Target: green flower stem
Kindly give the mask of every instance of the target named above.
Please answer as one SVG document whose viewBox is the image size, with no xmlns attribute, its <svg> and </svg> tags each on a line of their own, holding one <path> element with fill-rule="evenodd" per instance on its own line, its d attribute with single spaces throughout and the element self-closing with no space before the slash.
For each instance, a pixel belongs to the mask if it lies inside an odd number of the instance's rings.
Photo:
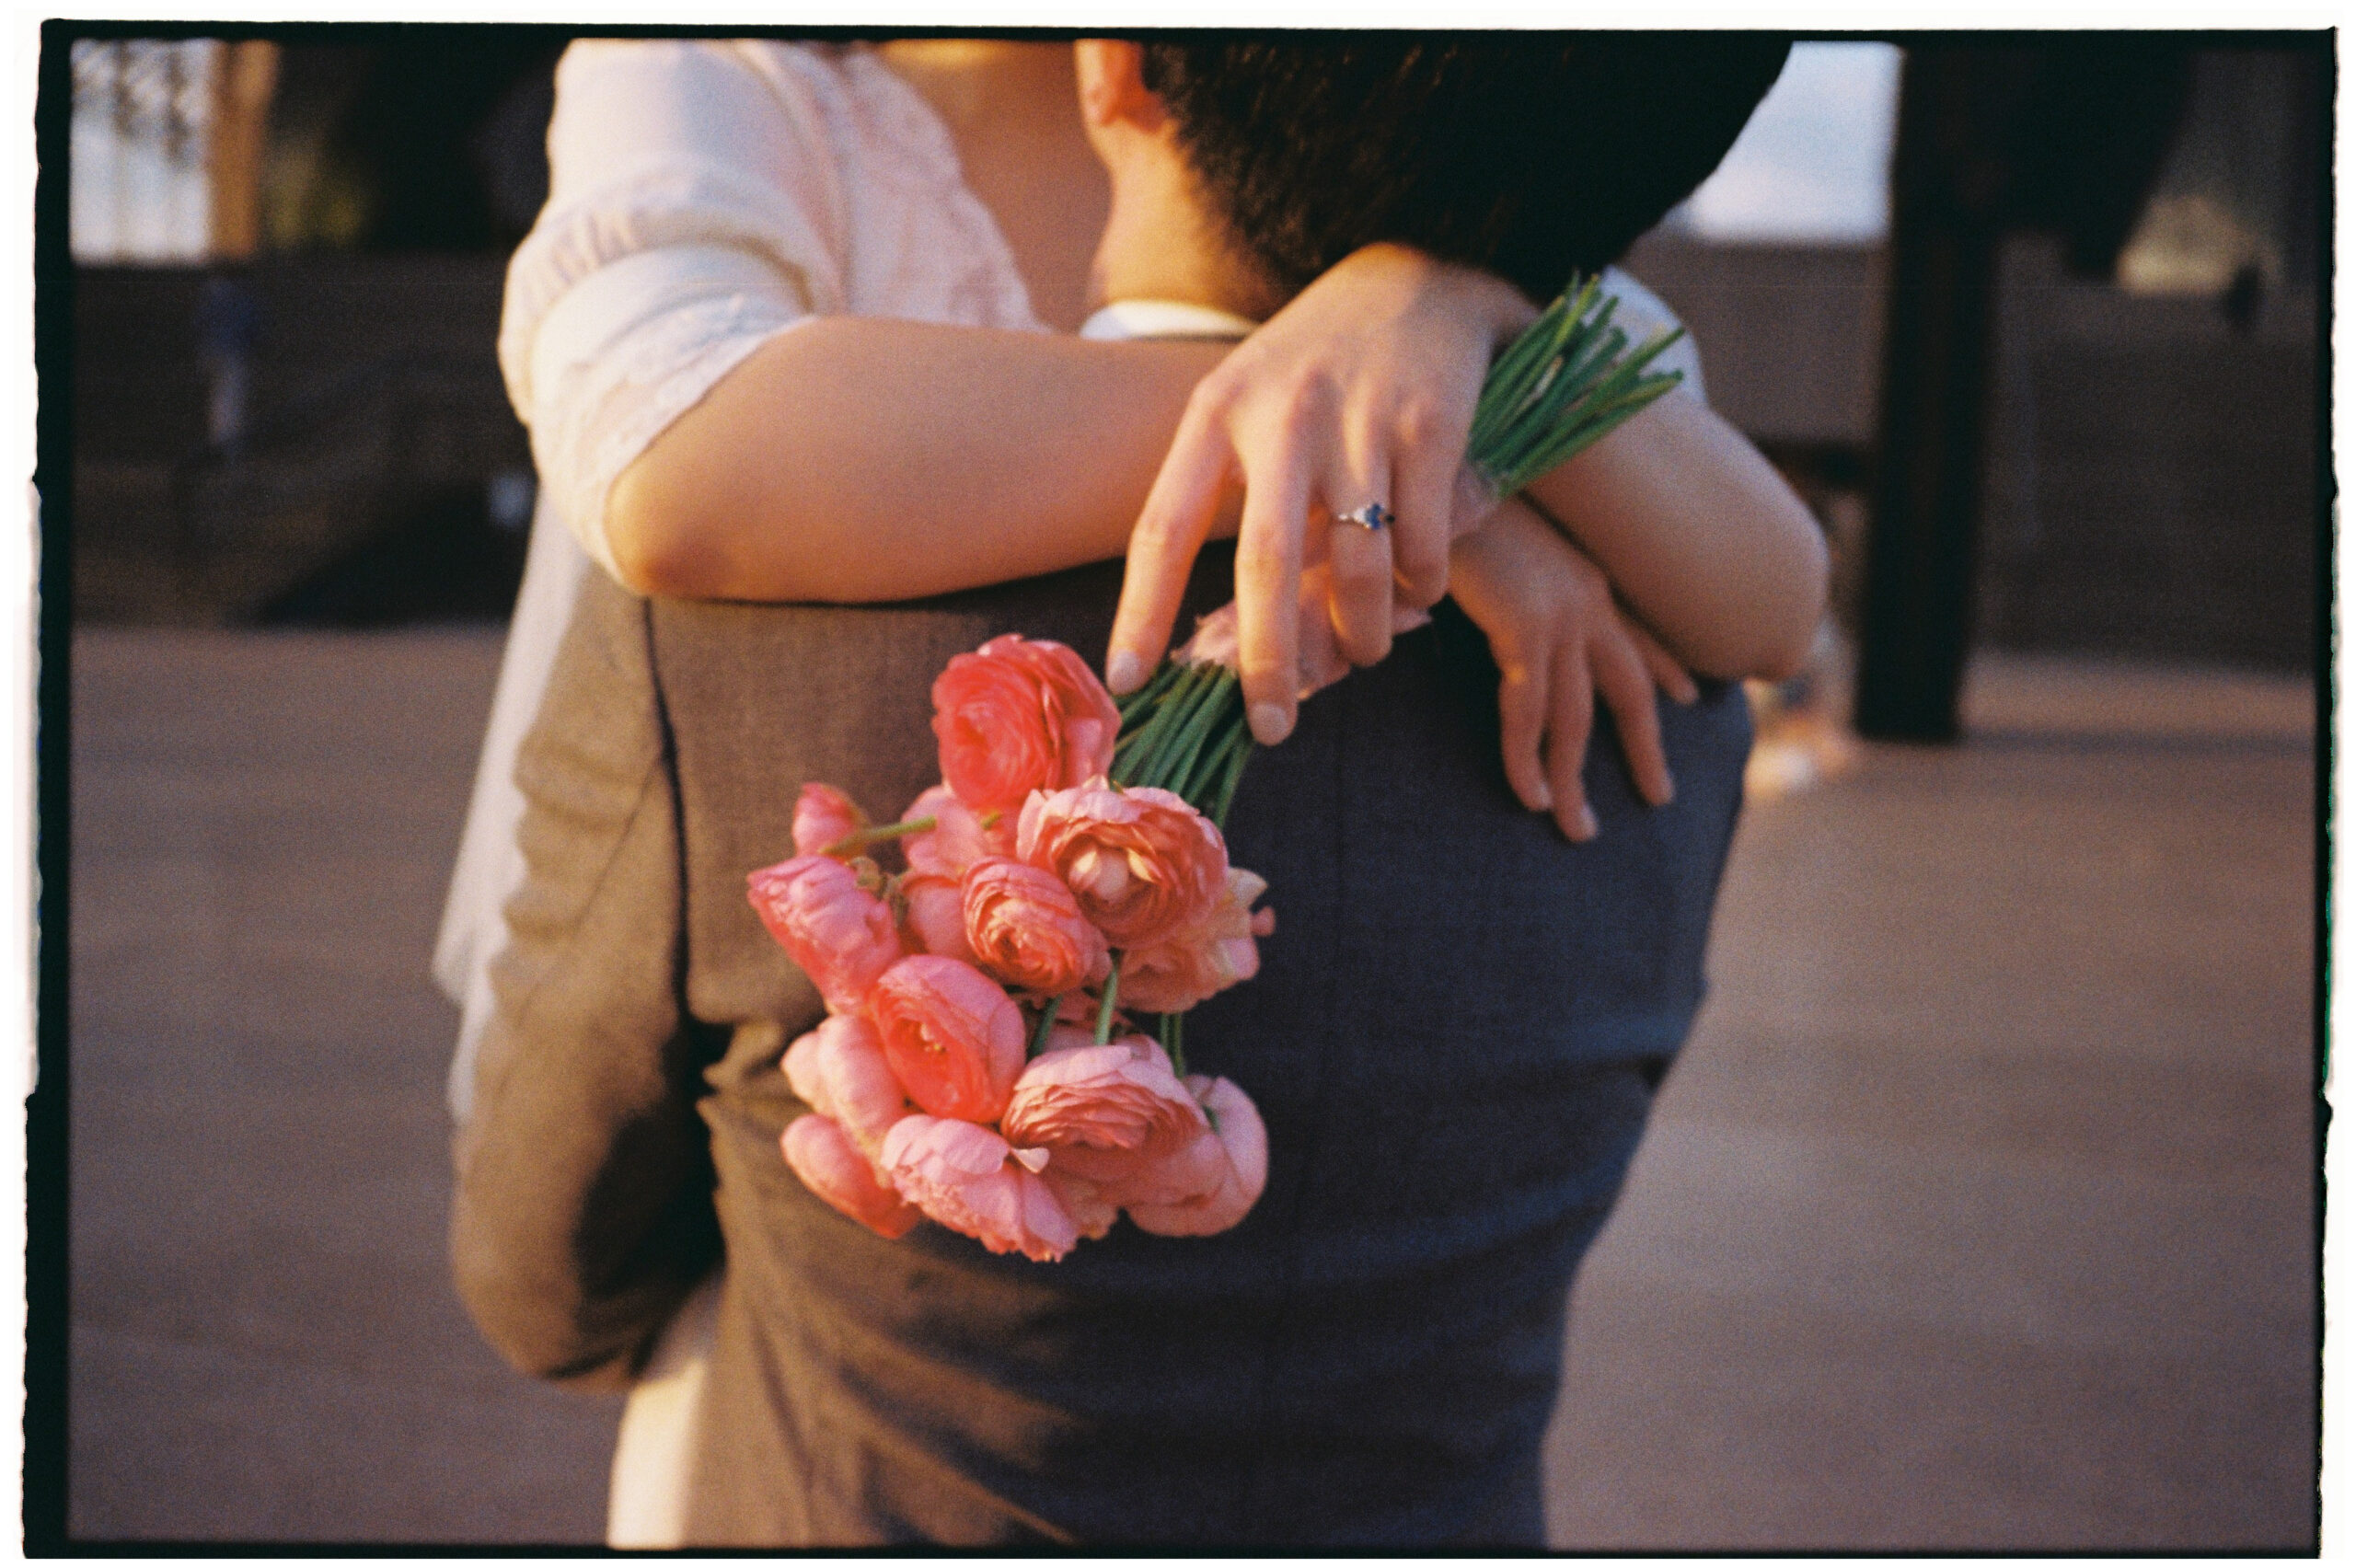
<svg viewBox="0 0 2356 1568">
<path fill-rule="evenodd" d="M 1192 803 L 1200 800 L 1200 781 L 1207 771 L 1215 767 L 1223 752 L 1230 726 L 1225 714 L 1215 714 L 1206 734 L 1192 749 L 1191 755 L 1183 759 L 1183 766 L 1173 766 L 1165 787 Z"/>
<path fill-rule="evenodd" d="M 1188 801 L 1204 802 L 1216 798 L 1216 785 L 1230 767 L 1231 755 L 1239 744 L 1250 744 L 1249 726 L 1242 721 L 1240 703 L 1222 715 L 1211 739 L 1203 745 L 1183 784 L 1172 787 Z"/>
<path fill-rule="evenodd" d="M 1044 1009 L 1033 1028 L 1026 1053 L 1027 1058 L 1035 1058 L 1045 1052 L 1064 997 L 1053 997 L 1047 999 Z"/>
<path fill-rule="evenodd" d="M 1123 717 L 1122 732 L 1125 737 L 1144 723 L 1161 697 L 1184 672 L 1184 666 L 1172 660 L 1165 660 L 1146 685 L 1126 697 L 1116 699 L 1116 707 Z"/>
<path fill-rule="evenodd" d="M 1102 1000 L 1095 1030 L 1095 1043 L 1102 1045 L 1108 1042 L 1114 1020 L 1120 980 L 1122 952 L 1115 951 L 1110 954 L 1111 966 Z"/>
<path fill-rule="evenodd" d="M 1187 665 L 1157 702 L 1155 711 L 1135 733 L 1116 744 L 1113 771 L 1116 782 L 1131 783 L 1141 781 L 1139 761 L 1155 755 L 1175 726 L 1182 722 L 1186 709 L 1195 693 L 1207 682 L 1207 665 Z"/>
<path fill-rule="evenodd" d="M 1567 293 L 1557 300 L 1507 350 L 1492 369 L 1478 402 L 1471 444 L 1475 449 L 1485 449 L 1503 430 L 1525 411 L 1533 391 L 1550 363 L 1555 360 L 1581 331 L 1581 319 L 1595 294 L 1596 281 L 1591 279 L 1574 297 Z"/>
<path fill-rule="evenodd" d="M 1211 815 L 1214 823 L 1223 833 L 1230 806 L 1245 766 L 1255 749 L 1255 744 L 1246 727 L 1242 732 L 1238 744 L 1232 752 L 1220 779 Z"/>
<path fill-rule="evenodd" d="M 1124 749 L 1141 741 L 1160 725 L 1166 723 L 1175 702 L 1182 697 L 1186 685 L 1193 673 L 1190 667 L 1166 663 L 1148 689 L 1152 695 L 1141 701 L 1137 710 L 1138 721 L 1122 739 L 1120 745 Z"/>
<path fill-rule="evenodd" d="M 1496 361 L 1482 392 L 1468 445 L 1468 459 L 1500 495 L 1507 495 L 1590 445 L 1681 378 L 1675 373 L 1647 373 L 1646 368 L 1682 331 L 1660 334 L 1635 352 L 1623 357 L 1629 341 L 1626 331 L 1611 324 L 1619 302 L 1600 294 L 1598 280 L 1588 279 L 1565 291 Z"/>
<path fill-rule="evenodd" d="M 938 817 L 930 815 L 889 824 L 856 829 L 823 847 L 820 854 L 838 859 L 852 856 L 872 845 L 914 834 L 930 831 L 938 826 Z"/>
<path fill-rule="evenodd" d="M 1561 352 L 1565 347 L 1578 332 L 1595 291 L 1592 279 L 1575 294 L 1560 295 L 1509 348 L 1492 375 L 1501 397 L 1519 398 L 1526 394 L 1545 363 Z M 1496 410 L 1499 417 L 1515 405 L 1506 401 Z"/>
<path fill-rule="evenodd" d="M 1221 666 L 1186 717 L 1184 724 L 1155 758 L 1151 767 L 1154 783 L 1184 795 L 1184 782 L 1192 771 L 1196 756 L 1220 720 L 1241 708 L 1241 701 L 1231 700 L 1238 685 L 1237 676 Z"/>
<path fill-rule="evenodd" d="M 1172 759 L 1195 716 L 1217 698 L 1222 668 L 1210 663 L 1192 666 L 1186 678 L 1175 686 L 1157 720 L 1138 736 L 1133 746 L 1125 754 L 1116 751 L 1115 767 L 1119 782 L 1145 787 L 1165 787 Z"/>
<path fill-rule="evenodd" d="M 1161 1043 L 1171 1062 L 1174 1075 L 1182 1079 L 1187 1075 L 1182 1043 L 1184 1013 L 1164 1013 L 1160 1016 L 1159 1032 Z"/>
<path fill-rule="evenodd" d="M 1557 411 L 1575 407 L 1602 365 L 1627 347 L 1626 334 L 1615 329 L 1581 341 L 1559 359 L 1549 363 L 1526 400 L 1526 409 L 1516 412 L 1527 416 L 1530 409 L 1541 409 L 1537 417 L 1522 417 L 1503 426 L 1496 434 L 1500 446 L 1523 454 L 1542 447 L 1568 426 L 1576 426 L 1576 418 L 1548 417 L 1542 408 L 1547 393 L 1559 384 L 1564 395 L 1553 406 Z"/>
</svg>

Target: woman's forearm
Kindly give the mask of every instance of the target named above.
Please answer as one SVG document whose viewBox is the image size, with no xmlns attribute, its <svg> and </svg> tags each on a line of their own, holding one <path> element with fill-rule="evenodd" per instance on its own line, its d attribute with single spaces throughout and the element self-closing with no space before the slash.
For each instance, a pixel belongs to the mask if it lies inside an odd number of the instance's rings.
<svg viewBox="0 0 2356 1568">
<path fill-rule="evenodd" d="M 1524 493 L 1574 537 L 1605 571 L 1622 599 L 1696 673 L 1723 677 L 1784 677 L 1800 667 L 1824 609 L 1828 561 L 1821 530 L 1789 486 L 1747 439 L 1695 398 L 1673 394 L 1658 400 L 1589 450 L 1534 481 Z"/>
<path fill-rule="evenodd" d="M 1002 582 L 1120 556 L 1194 386 L 1232 345 L 1194 342 L 1124 342 L 836 316 L 803 323 L 765 344 L 664 432 L 615 482 L 606 508 L 606 534 L 621 579 L 639 592 L 683 597 L 848 603 L 901 600 Z"/>
</svg>

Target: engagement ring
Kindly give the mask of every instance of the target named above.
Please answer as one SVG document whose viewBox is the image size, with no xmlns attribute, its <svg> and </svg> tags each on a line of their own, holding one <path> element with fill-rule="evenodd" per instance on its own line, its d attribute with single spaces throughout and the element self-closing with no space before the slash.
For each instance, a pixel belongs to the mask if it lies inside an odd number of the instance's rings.
<svg viewBox="0 0 2356 1568">
<path fill-rule="evenodd" d="M 1360 527 L 1369 532 L 1380 532 L 1392 522 L 1392 514 L 1379 502 L 1370 502 L 1353 511 L 1338 514 L 1335 520 Z"/>
</svg>

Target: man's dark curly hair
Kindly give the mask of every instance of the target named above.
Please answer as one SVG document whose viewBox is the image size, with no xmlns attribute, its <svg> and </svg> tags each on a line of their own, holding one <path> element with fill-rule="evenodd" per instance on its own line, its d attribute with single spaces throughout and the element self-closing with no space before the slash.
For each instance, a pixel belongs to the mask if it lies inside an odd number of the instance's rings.
<svg viewBox="0 0 2356 1568">
<path fill-rule="evenodd" d="M 1591 272 L 1612 261 L 1714 170 L 1782 68 L 1790 42 L 1781 36 L 1715 33 L 1490 33 L 1335 34 L 1144 41 L 1143 79 L 1172 113 L 1181 147 L 1240 252 L 1260 263 L 1288 297 L 1360 246 L 1387 239 L 1496 272 L 1540 304 L 1558 293 L 1573 271 Z"/>
</svg>

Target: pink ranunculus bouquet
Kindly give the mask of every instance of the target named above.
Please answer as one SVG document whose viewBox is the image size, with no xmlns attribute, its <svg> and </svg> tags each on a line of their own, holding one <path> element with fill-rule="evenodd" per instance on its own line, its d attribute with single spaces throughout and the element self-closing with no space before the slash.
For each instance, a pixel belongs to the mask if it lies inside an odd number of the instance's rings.
<svg viewBox="0 0 2356 1568">
<path fill-rule="evenodd" d="M 1242 1221 L 1266 1182 L 1266 1135 L 1253 1101 L 1230 1080 L 1186 1073 L 1181 1039 L 1184 1011 L 1253 974 L 1274 917 L 1251 907 L 1267 884 L 1229 862 L 1220 824 L 1250 747 L 1231 673 L 1207 663 L 1175 662 L 1147 689 L 1117 705 L 1080 658 L 1063 645 L 1007 635 L 953 659 L 932 689 L 943 783 L 924 791 L 898 822 L 879 825 L 833 786 L 804 785 L 793 819 L 794 858 L 750 874 L 749 899 L 772 934 L 817 986 L 831 1016 L 785 1052 L 780 1069 L 811 1112 L 789 1124 L 780 1145 L 783 1160 L 815 1195 L 884 1236 L 900 1237 L 924 1216 L 999 1251 L 1053 1262 L 1127 1214 L 1142 1230 L 1166 1236 L 1211 1235 Z M 1140 1032 L 1123 1007 L 1160 1014 L 1157 1032 Z M 896 844 L 907 869 L 890 872 L 875 858 Z"/>
</svg>

